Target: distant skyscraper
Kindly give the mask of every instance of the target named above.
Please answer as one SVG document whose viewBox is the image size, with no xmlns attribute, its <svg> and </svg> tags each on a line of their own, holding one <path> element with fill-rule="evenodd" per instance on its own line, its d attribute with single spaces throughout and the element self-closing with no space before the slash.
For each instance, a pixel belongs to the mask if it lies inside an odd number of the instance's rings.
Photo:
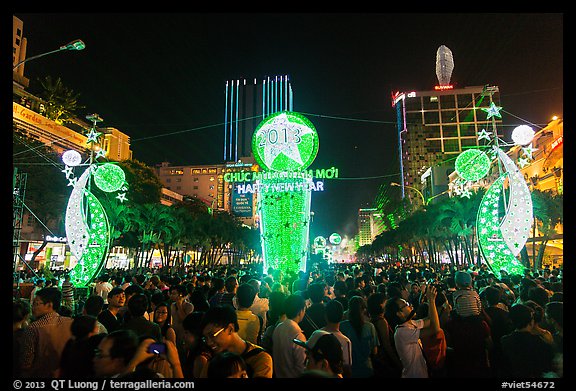
<svg viewBox="0 0 576 391">
<path fill-rule="evenodd" d="M 251 144 L 253 132 L 260 122 L 269 115 L 281 111 L 293 111 L 293 98 L 291 84 L 288 74 L 281 76 L 267 77 L 261 80 L 255 78 L 251 81 L 244 79 L 230 80 L 226 81 L 225 94 L 225 120 L 223 157 L 225 162 L 235 162 L 242 157 L 252 156 Z"/>
</svg>

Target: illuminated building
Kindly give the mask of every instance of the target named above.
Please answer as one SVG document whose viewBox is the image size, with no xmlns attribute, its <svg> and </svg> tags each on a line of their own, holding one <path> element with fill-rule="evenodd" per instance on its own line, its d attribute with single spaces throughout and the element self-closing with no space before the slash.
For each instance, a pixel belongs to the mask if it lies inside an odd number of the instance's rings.
<svg viewBox="0 0 576 391">
<path fill-rule="evenodd" d="M 252 149 L 251 145 L 253 132 L 261 121 L 268 116 L 279 111 L 293 111 L 293 99 L 291 83 L 287 74 L 281 76 L 267 77 L 262 80 L 254 79 L 250 81 L 244 78 L 226 81 L 225 92 L 225 117 L 223 161 L 228 162 L 235 162 L 244 157 L 252 156 Z"/>
<path fill-rule="evenodd" d="M 382 221 L 380 212 L 375 208 L 366 208 L 362 209 L 359 209 L 358 216 L 359 237 L 358 244 L 360 246 L 371 244 L 377 235 L 382 232 Z"/>
<path fill-rule="evenodd" d="M 469 147 L 478 146 L 478 133 L 485 129 L 492 129 L 492 122 L 481 109 L 487 109 L 493 101 L 498 106 L 500 102 L 498 86 L 478 86 L 455 89 L 450 85 L 442 85 L 433 90 L 425 91 L 395 92 L 392 96 L 392 107 L 396 110 L 398 139 L 398 148 L 401 176 L 402 198 L 406 197 L 404 191 L 406 186 L 422 189 L 422 177 L 427 178 L 428 168 L 432 168 L 437 175 L 426 197 L 432 197 L 447 188 L 447 172 L 453 171 L 453 163 L 456 156 Z M 415 202 L 421 202 L 418 195 L 412 192 L 408 192 Z M 496 125 L 501 128 L 501 119 L 496 119 Z M 438 181 L 443 181 L 443 187 L 438 188 Z M 433 168 L 440 167 L 439 171 Z"/>
</svg>

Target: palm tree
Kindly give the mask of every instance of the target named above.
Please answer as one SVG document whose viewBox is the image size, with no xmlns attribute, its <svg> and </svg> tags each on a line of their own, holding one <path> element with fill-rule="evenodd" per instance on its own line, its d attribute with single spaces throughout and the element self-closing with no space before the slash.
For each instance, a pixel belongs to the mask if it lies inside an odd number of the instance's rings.
<svg viewBox="0 0 576 391">
<path fill-rule="evenodd" d="M 79 94 L 64 86 L 60 78 L 53 80 L 50 76 L 46 76 L 43 80 L 39 80 L 44 90 L 40 95 L 44 100 L 46 104 L 45 111 L 45 116 L 50 119 L 61 125 L 69 119 L 74 117 L 74 112 L 85 107 L 78 103 Z"/>
<path fill-rule="evenodd" d="M 533 190 L 532 195 L 534 217 L 538 224 L 538 229 L 541 235 L 540 244 L 537 257 L 533 261 L 533 266 L 536 271 L 542 267 L 542 262 L 546 249 L 548 241 L 557 233 L 556 228 L 558 224 L 563 224 L 563 194 L 554 195 L 550 190 L 545 191 Z M 532 245 L 535 246 L 535 237 Z"/>
</svg>

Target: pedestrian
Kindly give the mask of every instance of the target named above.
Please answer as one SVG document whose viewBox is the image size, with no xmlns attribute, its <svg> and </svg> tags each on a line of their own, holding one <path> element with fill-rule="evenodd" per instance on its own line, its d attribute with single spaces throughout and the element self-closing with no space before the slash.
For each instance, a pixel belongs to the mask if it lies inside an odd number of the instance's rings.
<svg viewBox="0 0 576 391">
<path fill-rule="evenodd" d="M 54 377 L 59 366 L 61 355 L 65 345 L 72 335 L 71 330 L 72 318 L 62 316 L 58 313 L 61 304 L 62 294 L 58 288 L 44 288 L 38 292 L 32 304 L 32 313 L 34 320 L 25 330 L 22 337 L 20 363 L 22 378 L 50 378 Z"/>
<path fill-rule="evenodd" d="M 343 378 L 343 353 L 341 344 L 338 340 L 332 333 L 322 330 L 317 330 L 312 333 L 309 339 L 305 341 L 294 339 L 294 343 L 305 349 L 306 353 L 306 368 L 299 377 L 306 376 L 307 371 L 319 371 L 325 373 L 327 377 L 336 378 Z"/>
<path fill-rule="evenodd" d="M 274 373 L 276 378 L 296 378 L 300 376 L 305 369 L 306 354 L 305 349 L 293 343 L 294 338 L 306 342 L 306 338 L 299 324 L 304 317 L 306 309 L 305 300 L 301 295 L 293 294 L 288 296 L 284 302 L 284 307 L 286 315 L 286 319 L 275 327 L 272 338 L 273 344 L 273 353 Z"/>
<path fill-rule="evenodd" d="M 71 277 L 69 273 L 64 275 L 64 280 L 61 287 L 62 296 L 62 300 L 61 307 L 68 308 L 71 312 L 72 316 L 74 316 L 76 312 L 75 301 L 75 287 L 71 281 Z"/>
</svg>

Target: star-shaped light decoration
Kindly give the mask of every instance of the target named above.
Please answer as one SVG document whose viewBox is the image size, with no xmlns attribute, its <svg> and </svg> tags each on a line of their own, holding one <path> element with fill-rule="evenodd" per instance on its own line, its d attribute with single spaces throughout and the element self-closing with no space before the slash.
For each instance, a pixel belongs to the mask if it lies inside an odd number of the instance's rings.
<svg viewBox="0 0 576 391">
<path fill-rule="evenodd" d="M 95 157 L 97 159 L 101 157 L 106 157 L 107 151 L 103 149 L 101 149 L 97 151 Z"/>
<path fill-rule="evenodd" d="M 470 189 L 466 188 L 467 189 L 463 189 L 460 195 L 462 198 L 465 197 L 469 199 L 471 195 L 471 193 Z"/>
<path fill-rule="evenodd" d="M 267 118 L 260 123 L 254 133 L 252 144 L 252 149 L 258 163 L 267 170 L 274 171 L 298 171 L 309 166 L 316 156 L 318 149 L 318 137 L 315 128 L 308 119 L 298 113 L 288 112 L 280 112 Z"/>
<path fill-rule="evenodd" d="M 484 111 L 488 113 L 487 119 L 489 119 L 495 116 L 495 117 L 502 118 L 500 113 L 501 107 L 495 105 L 494 102 L 491 102 L 490 107 L 486 109 L 487 108 L 480 108 Z"/>
<path fill-rule="evenodd" d="M 126 198 L 126 194 L 124 193 L 119 193 L 116 198 L 120 200 L 120 202 L 123 202 L 127 200 Z"/>
<path fill-rule="evenodd" d="M 72 186 L 73 188 L 76 184 L 77 180 L 77 178 L 73 177 L 72 178 L 68 178 L 69 182 L 67 186 Z"/>
<path fill-rule="evenodd" d="M 66 177 L 68 180 L 70 176 L 73 176 L 73 168 L 69 166 L 65 166 L 64 170 L 61 170 L 62 173 L 63 171 L 66 175 Z"/>
<path fill-rule="evenodd" d="M 483 129 L 479 132 L 478 133 L 478 141 L 483 140 L 481 139 L 486 139 L 487 141 L 491 141 L 491 137 L 492 133 L 493 132 L 487 131 L 484 129 Z"/>
<path fill-rule="evenodd" d="M 526 165 L 530 164 L 529 159 L 525 158 L 518 158 L 518 166 L 519 164 L 520 168 L 524 168 Z"/>
<path fill-rule="evenodd" d="M 533 148 L 531 143 L 529 146 L 522 148 L 524 153 L 527 155 L 530 160 L 532 160 L 532 153 L 537 150 L 538 150 L 537 148 Z"/>
<path fill-rule="evenodd" d="M 91 129 L 89 133 L 87 135 L 87 143 L 97 143 L 98 141 L 98 139 L 102 133 L 96 132 L 95 130 Z"/>
</svg>

